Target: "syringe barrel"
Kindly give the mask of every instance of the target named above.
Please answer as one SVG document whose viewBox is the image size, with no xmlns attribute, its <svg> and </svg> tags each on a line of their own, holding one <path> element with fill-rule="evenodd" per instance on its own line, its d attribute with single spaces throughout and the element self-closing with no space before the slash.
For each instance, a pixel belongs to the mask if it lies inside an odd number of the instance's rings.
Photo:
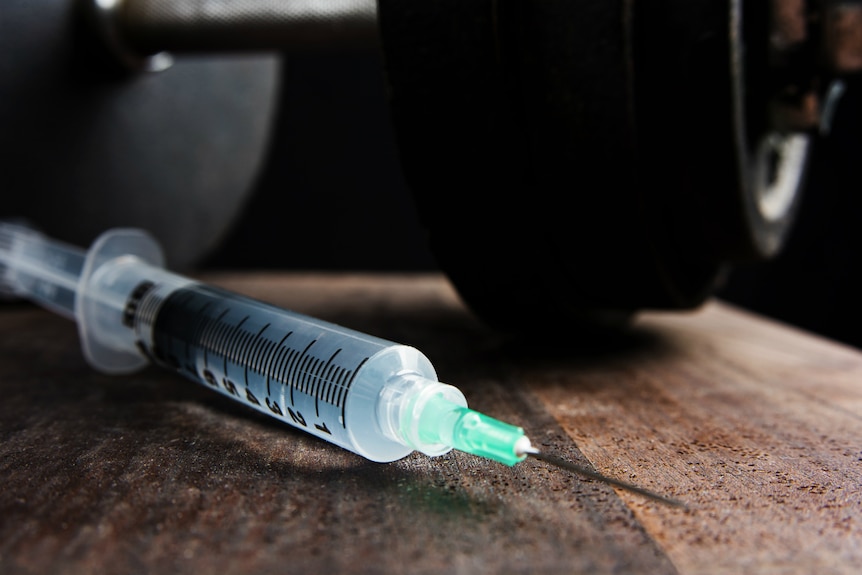
<svg viewBox="0 0 862 575">
<path fill-rule="evenodd" d="M 381 417 L 391 420 L 400 414 L 398 397 L 392 410 L 381 406 L 393 404 L 384 389 L 400 386 L 406 375 L 424 381 L 427 387 L 452 388 L 436 381 L 436 374 L 429 360 L 416 349 L 371 336 L 203 284 L 191 283 L 175 289 L 162 289 L 158 283 L 145 281 L 130 290 L 126 308 L 135 312 L 127 327 L 135 333 L 137 345 L 157 362 L 255 409 L 375 461 L 394 461 L 416 449 L 399 437 L 397 426 L 381 422 Z"/>
<path fill-rule="evenodd" d="M 429 360 L 416 349 L 362 333 L 194 281 L 149 264 L 134 256 L 119 256 L 101 263 L 81 284 L 80 327 L 85 354 L 93 367 L 109 373 L 127 372 L 153 361 L 257 410 L 374 461 L 386 462 L 400 459 L 416 449 L 433 456 L 451 450 L 453 445 L 420 439 L 413 417 L 433 395 L 445 398 L 455 406 L 467 406 L 463 394 L 454 387 L 440 383 Z"/>
</svg>

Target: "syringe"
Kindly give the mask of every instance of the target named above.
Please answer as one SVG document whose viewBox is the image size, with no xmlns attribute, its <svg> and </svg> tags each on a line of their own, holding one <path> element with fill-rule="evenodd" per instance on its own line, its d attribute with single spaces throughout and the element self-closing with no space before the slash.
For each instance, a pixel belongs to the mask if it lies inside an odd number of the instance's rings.
<svg viewBox="0 0 862 575">
<path fill-rule="evenodd" d="M 371 460 L 391 463 L 416 450 L 432 457 L 456 449 L 512 466 L 530 456 L 676 506 L 675 501 L 538 452 L 521 429 L 468 408 L 463 392 L 439 381 L 430 361 L 416 349 L 299 314 L 186 278 L 163 269 L 163 253 L 156 240 L 140 229 L 115 229 L 102 234 L 87 251 L 53 240 L 25 226 L 0 221 L 0 293 L 23 297 L 76 321 L 84 355 L 92 367 L 107 374 L 131 373 L 151 363 L 167 367 L 239 402 Z"/>
</svg>

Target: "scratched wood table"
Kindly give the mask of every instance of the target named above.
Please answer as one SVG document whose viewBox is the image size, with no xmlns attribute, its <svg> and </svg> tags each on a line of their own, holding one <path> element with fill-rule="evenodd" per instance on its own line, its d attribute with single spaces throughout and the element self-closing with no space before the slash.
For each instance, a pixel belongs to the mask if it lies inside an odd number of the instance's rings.
<svg viewBox="0 0 862 575">
<path fill-rule="evenodd" d="M 862 573 L 862 353 L 713 302 L 694 313 L 644 316 L 612 347 L 584 343 L 547 347 L 511 342 L 483 327 L 466 311 L 447 282 L 437 275 L 218 275 L 205 277 L 210 283 L 421 349 L 434 361 L 441 379 L 462 388 L 473 408 L 524 427 L 537 445 L 600 471 L 686 502 L 689 509 L 674 508 L 527 460 L 511 468 L 458 452 L 432 459 L 417 453 L 392 464 L 375 464 L 269 419 L 157 367 L 124 378 L 95 374 L 81 357 L 74 324 L 26 304 L 4 305 L 0 315 L 0 573 L 197 573 Z"/>
</svg>

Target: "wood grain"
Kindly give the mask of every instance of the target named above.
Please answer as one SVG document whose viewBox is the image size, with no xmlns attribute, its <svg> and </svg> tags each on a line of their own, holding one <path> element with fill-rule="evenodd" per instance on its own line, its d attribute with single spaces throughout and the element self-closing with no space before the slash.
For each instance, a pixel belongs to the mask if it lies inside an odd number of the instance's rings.
<svg viewBox="0 0 862 575">
<path fill-rule="evenodd" d="M 682 573 L 813 573 L 858 572 L 862 562 L 860 514 L 862 474 L 862 365 L 859 353 L 714 304 L 691 318 L 646 318 L 639 324 L 662 342 L 652 352 L 612 362 L 564 369 L 569 377 L 563 380 L 554 368 L 534 375 L 529 385 L 599 470 L 676 496 L 690 503 L 691 513 L 668 513 L 621 492 L 640 522 L 652 534 Z"/>
<path fill-rule="evenodd" d="M 674 509 L 528 460 L 511 468 L 457 452 L 433 459 L 416 454 L 389 465 L 375 464 L 257 414 L 157 367 L 123 378 L 94 373 L 80 356 L 74 324 L 27 305 L 6 305 L 0 317 L 0 573 L 253 573 L 318 572 L 361 573 L 855 573 L 862 562 L 859 485 L 862 474 L 862 354 L 717 303 L 687 315 L 644 315 L 624 337 L 607 342 L 574 341 L 550 348 L 540 341 L 511 341 L 485 328 L 468 313 L 444 278 L 434 275 L 227 274 L 207 276 L 208 282 L 424 350 L 444 380 L 460 387 L 476 409 L 524 427 L 537 445 L 601 471 L 689 502 L 690 510 Z"/>
</svg>

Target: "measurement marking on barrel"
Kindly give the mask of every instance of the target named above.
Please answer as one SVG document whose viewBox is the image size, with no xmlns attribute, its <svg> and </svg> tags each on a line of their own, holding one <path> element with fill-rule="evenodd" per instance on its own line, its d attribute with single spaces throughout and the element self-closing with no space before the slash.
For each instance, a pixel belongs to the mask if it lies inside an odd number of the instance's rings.
<svg viewBox="0 0 862 575">
<path fill-rule="evenodd" d="M 310 348 L 317 342 L 317 339 L 311 341 L 299 355 L 292 358 L 293 365 L 288 370 L 288 376 L 286 380 L 288 383 L 293 382 L 298 370 L 298 365 L 303 358 L 307 353 Z M 289 397 L 291 406 L 295 406 L 294 393 L 294 385 L 290 385 L 290 390 Z"/>
<path fill-rule="evenodd" d="M 223 312 L 218 315 L 212 322 L 208 323 L 206 330 L 208 330 L 202 342 L 204 364 L 204 368 L 208 368 L 208 351 L 211 346 L 215 352 L 220 332 L 226 324 L 222 322 L 223 317 L 229 312 L 229 308 L 225 308 Z M 214 329 L 210 330 L 212 325 L 215 325 Z"/>
<path fill-rule="evenodd" d="M 346 393 L 351 386 L 357 374 L 365 363 L 369 358 L 365 357 L 353 372 L 346 386 L 343 391 Z M 341 403 L 342 414 L 341 417 L 342 422 L 342 426 L 346 429 L 346 401 Z"/>
<path fill-rule="evenodd" d="M 229 342 L 228 347 L 223 354 L 223 372 L 226 378 L 228 371 L 228 357 L 233 355 L 233 349 L 237 347 L 239 338 L 234 337 L 237 330 L 240 330 L 242 325 L 251 317 L 247 315 L 237 324 L 230 331 L 229 335 L 225 335 L 225 339 Z"/>
<path fill-rule="evenodd" d="M 193 358 L 191 349 L 192 343 L 202 340 L 206 331 L 205 331 L 211 320 L 204 312 L 214 303 L 214 300 L 209 300 L 198 310 L 197 314 L 198 318 L 192 338 L 187 339 L 185 344 L 186 354 L 186 364 L 193 364 Z M 203 348 L 204 358 L 204 364 L 206 367 L 206 347 Z M 197 371 L 195 368 L 193 372 Z"/>
<path fill-rule="evenodd" d="M 278 342 L 275 353 L 272 354 L 266 368 L 266 392 L 268 397 L 271 393 L 270 388 L 271 375 L 271 370 L 279 364 L 275 361 L 287 351 L 282 347 L 284 343 L 294 332 L 290 331 Z"/>
<path fill-rule="evenodd" d="M 320 417 L 319 408 L 319 404 L 320 394 L 317 392 L 325 380 L 327 388 L 331 387 L 331 382 L 325 379 L 325 377 L 320 373 L 325 371 L 332 363 L 335 358 L 342 350 L 340 347 L 339 349 L 335 351 L 323 367 L 323 368 L 318 370 L 318 382 L 316 391 L 314 395 L 315 399 L 315 405 L 316 415 Z"/>
<path fill-rule="evenodd" d="M 250 363 L 254 371 L 259 371 L 259 367 L 257 363 L 261 348 L 265 344 L 269 341 L 261 337 L 262 335 L 270 325 L 268 322 L 256 335 L 255 339 L 249 347 L 246 356 L 247 356 L 243 362 L 244 368 L 244 382 L 247 389 L 249 385 L 248 380 L 248 370 Z"/>
</svg>

